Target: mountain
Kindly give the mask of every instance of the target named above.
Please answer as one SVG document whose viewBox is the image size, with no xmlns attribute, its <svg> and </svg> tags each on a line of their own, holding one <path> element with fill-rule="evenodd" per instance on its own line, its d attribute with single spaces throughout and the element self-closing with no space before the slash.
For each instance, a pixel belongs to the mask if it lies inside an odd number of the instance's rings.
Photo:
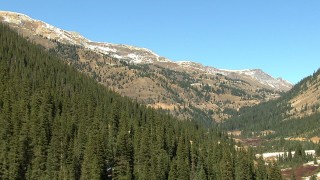
<svg viewBox="0 0 320 180">
<path fill-rule="evenodd" d="M 108 55 L 121 60 L 125 60 L 131 63 L 142 64 L 155 63 L 159 62 L 168 63 L 175 63 L 187 70 L 191 70 L 196 67 L 197 70 L 208 73 L 213 74 L 220 73 L 224 75 L 229 75 L 231 74 L 240 76 L 243 75 L 251 77 L 257 80 L 263 84 L 280 91 L 285 91 L 289 90 L 292 86 L 292 84 L 286 81 L 280 79 L 276 79 L 265 73 L 261 69 L 245 70 L 224 70 L 206 66 L 188 61 L 182 61 L 174 62 L 166 58 L 161 57 L 150 50 L 127 45 L 116 44 L 96 42 L 93 42 L 80 35 L 79 33 L 74 32 L 70 32 L 60 29 L 48 24 L 41 21 L 32 19 L 25 15 L 17 13 L 0 11 L 0 16 L 2 16 L 4 22 L 7 22 L 11 25 L 21 27 L 25 30 L 29 30 L 34 35 L 39 35 L 46 38 L 57 41 L 62 43 L 69 44 L 80 46 L 93 51 Z"/>
<path fill-rule="evenodd" d="M 275 180 L 275 170 L 280 171 L 276 166 L 269 165 L 265 167 L 265 162 L 256 159 L 252 153 L 245 151 L 236 151 L 234 142 L 212 126 L 206 126 L 194 121 L 180 121 L 167 113 L 141 105 L 110 90 L 67 65 L 54 54 L 50 53 L 39 46 L 29 42 L 5 25 L 0 24 L 0 179 L 130 179 L 223 179 L 239 177 L 246 179 L 269 177 Z"/>
<path fill-rule="evenodd" d="M 233 117 L 223 124 L 224 127 L 229 130 L 242 130 L 244 134 L 255 134 L 260 135 L 266 132 L 273 132 L 269 134 L 270 137 L 297 138 L 307 140 L 315 139 L 319 140 L 320 134 L 320 120 L 319 122 L 320 114 L 320 69 L 312 75 L 303 79 L 289 91 L 283 94 L 280 98 L 263 103 L 253 107 L 242 108 L 237 116 Z"/>
<path fill-rule="evenodd" d="M 176 116 L 184 118 L 212 119 L 219 121 L 226 119 L 234 115 L 241 107 L 248 106 L 252 106 L 273 99 L 278 98 L 282 92 L 288 91 L 292 86 L 289 82 L 279 79 L 274 78 L 258 69 L 246 70 L 224 70 L 206 66 L 190 61 L 174 61 L 158 55 L 150 50 L 133 46 L 90 41 L 76 32 L 71 32 L 60 29 L 41 21 L 33 19 L 25 15 L 11 12 L 0 11 L 0 17 L 1 21 L 7 24 L 28 39 L 43 46 L 50 52 L 59 54 L 68 64 L 89 75 L 95 79 L 100 83 L 110 88 L 124 96 L 128 96 L 146 104 L 152 107 L 166 109 Z"/>
</svg>

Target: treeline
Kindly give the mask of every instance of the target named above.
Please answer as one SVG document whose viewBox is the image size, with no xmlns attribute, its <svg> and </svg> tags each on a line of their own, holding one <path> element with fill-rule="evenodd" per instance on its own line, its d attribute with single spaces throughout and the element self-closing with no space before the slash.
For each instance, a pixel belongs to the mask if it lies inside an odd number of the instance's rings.
<svg viewBox="0 0 320 180">
<path fill-rule="evenodd" d="M 207 127 L 192 121 L 179 121 L 167 114 L 146 107 L 106 89 L 95 81 L 71 68 L 54 56 L 49 54 L 42 48 L 28 42 L 4 25 L 0 24 L 0 179 L 281 179 L 280 170 L 274 166 L 266 167 L 262 160 L 255 166 L 253 154 L 245 150 L 236 150 L 234 142 L 218 131 L 211 127 Z"/>
<path fill-rule="evenodd" d="M 283 155 L 280 155 L 276 158 L 278 159 L 278 163 L 283 166 L 294 167 L 310 161 L 315 160 L 316 163 L 314 164 L 317 164 L 317 160 L 315 156 L 314 158 L 314 155 L 305 153 L 305 149 L 299 144 L 294 150 L 294 154 L 291 147 L 286 151 L 285 151 Z"/>
<path fill-rule="evenodd" d="M 270 130 L 278 126 L 282 122 L 280 121 L 286 118 L 285 114 L 291 107 L 287 103 L 282 101 L 278 99 L 279 100 L 270 101 L 262 103 L 256 106 L 251 107 L 247 107 L 241 108 L 237 115 L 232 117 L 223 123 L 222 127 L 229 130 L 240 129 L 245 131 L 249 134 L 253 134 L 250 132 L 257 132 L 265 130 Z"/>
<path fill-rule="evenodd" d="M 295 150 L 298 146 L 302 146 L 303 149 L 308 150 L 314 150 L 319 151 L 319 155 L 316 156 L 320 156 L 320 144 L 316 144 L 310 141 L 306 141 L 290 140 L 286 140 L 283 138 L 277 138 L 275 139 L 267 140 L 262 142 L 261 145 L 256 147 L 255 150 L 257 154 L 261 154 L 267 152 L 275 152 L 284 151 Z"/>
</svg>

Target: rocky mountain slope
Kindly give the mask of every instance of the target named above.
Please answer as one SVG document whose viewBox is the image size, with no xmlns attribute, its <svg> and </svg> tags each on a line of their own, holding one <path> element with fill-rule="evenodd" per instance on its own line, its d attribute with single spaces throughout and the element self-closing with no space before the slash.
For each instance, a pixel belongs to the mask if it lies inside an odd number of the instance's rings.
<svg viewBox="0 0 320 180">
<path fill-rule="evenodd" d="M 33 19 L 25 15 L 17 13 L 1 11 L 0 16 L 1 21 L 8 24 L 13 28 L 30 40 L 43 46 L 50 51 L 57 53 L 65 59 L 68 64 L 72 65 L 81 71 L 88 74 L 104 85 L 118 92 L 123 95 L 131 97 L 145 103 L 150 106 L 169 110 L 174 114 L 183 118 L 205 118 L 217 120 L 223 120 L 237 113 L 238 109 L 245 106 L 251 106 L 267 100 L 277 98 L 281 92 L 288 91 L 293 86 L 289 83 L 281 79 L 276 79 L 258 69 L 246 70 L 224 70 L 206 66 L 189 61 L 174 61 L 158 55 L 150 50 L 126 45 L 97 42 L 91 41 L 77 33 L 67 31 L 60 29 L 41 21 Z"/>
<path fill-rule="evenodd" d="M 307 116 L 309 116 L 315 113 L 320 111 L 319 106 L 320 108 L 320 75 L 319 70 L 318 72 L 313 74 L 314 75 L 306 78 L 302 81 L 304 83 L 299 83 L 298 89 L 297 87 L 292 91 L 296 91 L 296 94 L 290 99 L 289 103 L 290 103 L 292 108 L 288 114 L 292 117 L 301 118 Z"/>
</svg>

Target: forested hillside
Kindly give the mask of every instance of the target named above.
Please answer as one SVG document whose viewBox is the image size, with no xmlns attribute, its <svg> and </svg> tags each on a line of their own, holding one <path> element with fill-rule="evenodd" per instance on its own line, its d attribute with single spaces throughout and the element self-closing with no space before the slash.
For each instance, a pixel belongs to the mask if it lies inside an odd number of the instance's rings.
<svg viewBox="0 0 320 180">
<path fill-rule="evenodd" d="M 135 99 L 139 102 L 151 107 L 164 109 L 170 111 L 171 114 L 180 119 L 199 119 L 203 121 L 214 121 L 218 122 L 226 120 L 235 114 L 239 108 L 255 105 L 279 97 L 281 93 L 290 90 L 292 85 L 284 80 L 274 78 L 259 69 L 251 69 L 237 71 L 231 70 L 223 70 L 190 61 L 173 61 L 167 58 L 163 57 L 148 49 L 122 44 L 104 43 L 91 41 L 78 33 L 64 30 L 22 14 L 4 11 L 0 11 L 0 22 L 7 24 L 26 38 L 35 43 L 41 45 L 55 54 L 59 54 L 61 59 L 67 64 L 74 67 L 79 71 L 87 74 L 100 83 L 120 94 Z"/>
<path fill-rule="evenodd" d="M 281 96 L 283 97 L 276 100 L 266 102 L 256 106 L 243 108 L 239 110 L 238 116 L 235 116 L 223 124 L 222 126 L 230 130 L 240 129 L 244 131 L 243 134 L 251 135 L 254 131 L 256 135 L 261 135 L 260 131 L 271 130 L 275 132 L 270 134 L 270 137 L 287 137 L 289 136 L 310 138 L 315 136 L 320 137 L 320 133 L 319 129 L 320 125 L 320 92 L 319 88 L 320 84 L 320 69 L 312 75 L 302 80 L 289 91 Z"/>
<path fill-rule="evenodd" d="M 263 161 L 259 160 L 254 164 L 254 157 L 250 151 L 235 149 L 235 144 L 224 135 L 213 128 L 207 127 L 193 121 L 178 121 L 170 115 L 146 107 L 112 92 L 93 80 L 78 72 L 55 57 L 47 53 L 43 48 L 30 43 L 0 23 L 0 179 L 267 179 L 280 179 L 281 175 L 279 170 L 274 166 L 265 167 Z"/>
</svg>

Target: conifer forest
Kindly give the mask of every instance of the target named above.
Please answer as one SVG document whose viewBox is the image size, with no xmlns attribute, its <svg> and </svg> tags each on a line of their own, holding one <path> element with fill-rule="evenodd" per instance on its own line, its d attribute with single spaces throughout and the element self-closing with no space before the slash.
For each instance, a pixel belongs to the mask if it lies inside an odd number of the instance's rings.
<svg viewBox="0 0 320 180">
<path fill-rule="evenodd" d="M 6 25 L 0 24 L 0 179 L 79 179 L 83 180 L 96 179 L 125 179 L 148 180 L 152 179 L 207 180 L 221 180 L 268 179 L 273 180 L 282 179 L 280 169 L 276 163 L 270 163 L 266 165 L 262 159 L 257 159 L 251 149 L 246 149 L 239 146 L 223 132 L 213 124 L 207 124 L 194 120 L 179 120 L 165 111 L 153 109 L 139 103 L 135 100 L 121 96 L 98 83 L 94 80 L 64 63 L 57 55 L 25 39 Z"/>
</svg>

